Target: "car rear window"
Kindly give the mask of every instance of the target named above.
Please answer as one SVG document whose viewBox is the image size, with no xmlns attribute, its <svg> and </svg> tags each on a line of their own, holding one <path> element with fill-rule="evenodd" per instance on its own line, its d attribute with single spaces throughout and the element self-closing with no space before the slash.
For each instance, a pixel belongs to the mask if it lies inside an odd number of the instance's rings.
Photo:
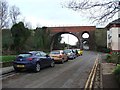
<svg viewBox="0 0 120 90">
<path fill-rule="evenodd" d="M 18 57 L 29 57 L 33 55 L 30 53 L 26 53 L 24 54 L 19 54 Z"/>
<path fill-rule="evenodd" d="M 53 51 L 49 54 L 60 54 L 60 52 L 58 51 Z"/>
<path fill-rule="evenodd" d="M 65 53 L 70 53 L 72 51 L 68 50 L 64 50 Z"/>
</svg>

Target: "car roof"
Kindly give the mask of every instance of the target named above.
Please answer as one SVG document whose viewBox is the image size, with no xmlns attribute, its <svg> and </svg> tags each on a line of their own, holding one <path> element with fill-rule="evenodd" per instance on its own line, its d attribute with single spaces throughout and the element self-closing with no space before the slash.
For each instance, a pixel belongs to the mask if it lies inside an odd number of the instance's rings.
<svg viewBox="0 0 120 90">
<path fill-rule="evenodd" d="M 42 51 L 26 51 L 28 52 L 19 53 L 22 54 L 29 53 L 34 54 L 40 52 L 44 52 Z"/>
<path fill-rule="evenodd" d="M 71 49 L 64 49 L 67 50 L 73 50 Z"/>
<path fill-rule="evenodd" d="M 33 53 L 42 52 L 44 51 L 29 51 L 29 53 Z"/>
<path fill-rule="evenodd" d="M 50 52 L 57 51 L 64 51 L 62 50 L 53 50 Z"/>
</svg>

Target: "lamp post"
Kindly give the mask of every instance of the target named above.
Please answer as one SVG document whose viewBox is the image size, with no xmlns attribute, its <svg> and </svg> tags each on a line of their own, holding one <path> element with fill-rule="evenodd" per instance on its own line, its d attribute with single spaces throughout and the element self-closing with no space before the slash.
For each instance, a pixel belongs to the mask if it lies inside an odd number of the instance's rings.
<svg viewBox="0 0 120 90">
<path fill-rule="evenodd" d="M 69 33 L 68 35 L 68 50 L 69 48 Z"/>
<path fill-rule="evenodd" d="M 119 11 L 118 12 L 118 18 L 120 18 L 120 2 L 119 0 L 118 7 Z"/>
</svg>

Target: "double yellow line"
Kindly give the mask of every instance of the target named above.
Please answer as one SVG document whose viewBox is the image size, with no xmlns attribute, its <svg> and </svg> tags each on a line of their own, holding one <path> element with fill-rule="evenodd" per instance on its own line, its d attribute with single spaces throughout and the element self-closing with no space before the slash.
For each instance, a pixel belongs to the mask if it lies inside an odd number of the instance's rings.
<svg viewBox="0 0 120 90">
<path fill-rule="evenodd" d="M 90 73 L 84 88 L 85 88 L 85 90 L 87 89 L 88 90 L 88 89 L 91 90 L 92 88 L 95 77 L 98 64 L 98 60 L 99 54 L 98 54 L 96 59 L 94 63 L 94 65 Z"/>
</svg>

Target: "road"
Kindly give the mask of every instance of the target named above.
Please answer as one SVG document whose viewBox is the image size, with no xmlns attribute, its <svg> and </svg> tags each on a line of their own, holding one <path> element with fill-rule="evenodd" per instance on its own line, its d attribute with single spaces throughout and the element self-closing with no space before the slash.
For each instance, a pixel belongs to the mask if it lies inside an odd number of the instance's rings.
<svg viewBox="0 0 120 90">
<path fill-rule="evenodd" d="M 21 72 L 16 74 L 15 76 L 7 78 L 8 79 L 3 79 L 2 84 L 4 89 L 5 88 L 84 88 L 86 82 L 90 72 L 92 68 L 94 63 L 97 56 L 98 55 L 94 52 L 86 51 L 84 51 L 83 56 L 80 56 L 73 60 L 68 60 L 70 61 L 63 63 L 65 64 L 56 64 L 54 68 L 45 68 L 41 70 L 41 71 L 37 73 L 29 72 Z"/>
</svg>

